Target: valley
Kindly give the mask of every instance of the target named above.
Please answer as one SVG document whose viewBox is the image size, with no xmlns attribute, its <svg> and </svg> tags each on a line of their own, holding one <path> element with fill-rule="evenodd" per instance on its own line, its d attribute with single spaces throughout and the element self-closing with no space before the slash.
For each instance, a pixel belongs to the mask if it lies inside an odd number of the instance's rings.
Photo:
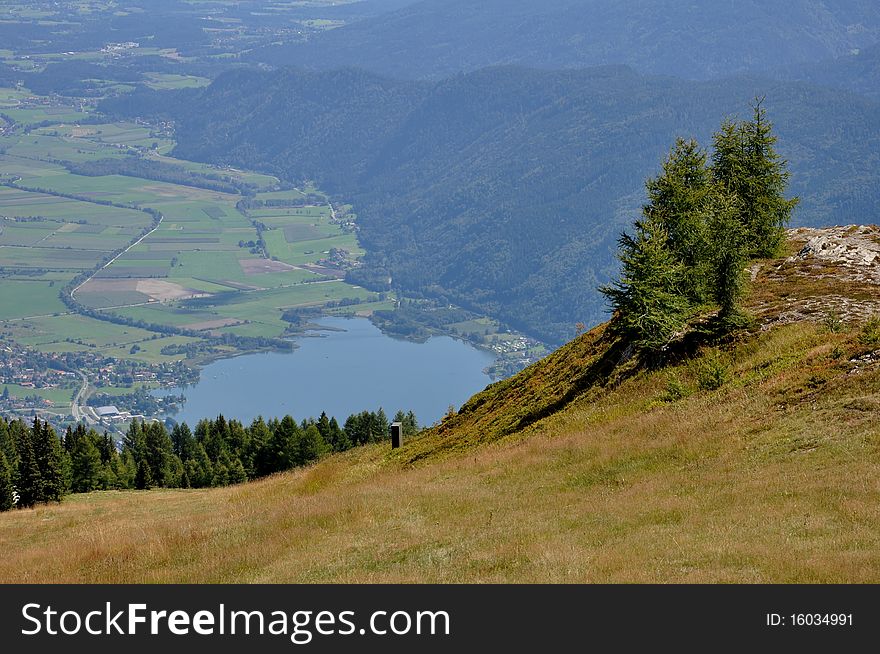
<svg viewBox="0 0 880 654">
<path fill-rule="evenodd" d="M 373 292 L 345 280 L 364 253 L 358 242 L 356 213 L 350 205 L 336 204 L 315 187 L 296 188 L 269 175 L 177 159 L 168 155 L 175 142 L 167 128 L 136 122 L 104 122 L 88 102 L 74 108 L 60 99 L 36 96 L 19 87 L 0 90 L 7 127 L 0 140 L 0 337 L 6 345 L 3 410 L 45 417 L 59 426 L 83 416 L 87 422 L 115 430 L 126 426 L 100 419 L 89 404 L 91 396 L 115 400 L 123 411 L 149 418 L 175 413 L 175 397 L 150 400 L 144 391 L 190 384 L 198 379 L 198 369 L 215 359 L 266 350 L 292 351 L 291 337 L 305 333 L 320 316 L 394 316 L 400 299 L 391 292 Z M 473 327 L 474 345 L 490 348 L 494 342 L 516 341 L 496 323 L 466 312 L 459 318 L 482 320 Z M 46 374 L 42 366 L 26 367 L 25 360 L 50 356 L 61 372 Z M 453 331 L 440 322 L 415 334 L 398 334 L 421 339 Z M 499 353 L 515 360 L 523 358 L 519 346 Z M 79 374 L 86 374 L 89 383 L 83 390 Z M 468 330 L 456 334 L 470 341 Z M 97 366 L 82 362 L 97 357 Z"/>
</svg>

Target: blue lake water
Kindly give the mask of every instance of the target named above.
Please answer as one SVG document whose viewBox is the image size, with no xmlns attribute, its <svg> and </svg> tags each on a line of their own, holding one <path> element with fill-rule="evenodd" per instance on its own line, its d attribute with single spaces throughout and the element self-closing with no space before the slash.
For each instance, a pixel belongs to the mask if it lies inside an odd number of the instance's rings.
<svg viewBox="0 0 880 654">
<path fill-rule="evenodd" d="M 199 384 L 163 392 L 186 395 L 187 401 L 174 418 L 194 426 L 199 419 L 220 414 L 248 423 L 259 415 L 269 418 L 290 414 L 299 420 L 325 411 L 342 423 L 347 416 L 365 409 L 376 410 L 381 406 L 390 418 L 398 409 L 413 410 L 421 424 L 431 424 L 443 416 L 450 404 L 457 408 L 473 394 L 483 389 L 492 380 L 482 371 L 495 360 L 492 355 L 449 337 L 435 337 L 422 344 L 389 338 L 365 318 L 323 318 L 321 324 L 341 331 L 330 331 L 297 339 L 298 348 L 292 353 L 261 353 L 217 361 L 203 368 Z"/>
</svg>

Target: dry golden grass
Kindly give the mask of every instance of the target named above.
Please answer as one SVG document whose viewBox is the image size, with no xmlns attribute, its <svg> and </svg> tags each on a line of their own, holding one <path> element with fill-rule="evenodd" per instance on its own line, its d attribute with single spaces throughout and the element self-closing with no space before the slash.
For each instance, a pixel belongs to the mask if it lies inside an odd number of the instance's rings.
<svg viewBox="0 0 880 654">
<path fill-rule="evenodd" d="M 716 392 L 697 390 L 695 363 L 683 362 L 674 370 L 687 392 L 683 400 L 662 402 L 668 371 L 640 372 L 612 390 L 582 395 L 562 411 L 489 444 L 446 450 L 442 457 L 393 455 L 382 445 L 328 458 L 312 468 L 231 488 L 214 490 L 99 493 L 68 498 L 63 504 L 0 515 L 0 580 L 11 582 L 880 582 L 880 370 L 877 362 L 857 366 L 848 360 L 865 352 L 856 332 L 830 335 L 820 326 L 801 323 L 774 328 L 713 357 L 730 365 L 730 380 Z M 459 434 L 458 444 L 479 442 L 479 433 Z M 409 447 L 425 452 L 417 441 Z"/>
</svg>

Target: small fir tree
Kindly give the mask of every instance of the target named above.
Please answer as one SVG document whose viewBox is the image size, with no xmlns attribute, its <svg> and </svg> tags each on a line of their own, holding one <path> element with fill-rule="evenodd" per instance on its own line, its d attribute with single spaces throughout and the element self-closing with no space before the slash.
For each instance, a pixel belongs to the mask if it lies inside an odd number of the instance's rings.
<svg viewBox="0 0 880 654">
<path fill-rule="evenodd" d="M 639 350 L 657 350 L 664 346 L 674 334 L 683 327 L 691 309 L 688 299 L 682 292 L 683 267 L 670 249 L 668 234 L 658 219 L 649 216 L 636 223 L 636 234 L 632 237 L 624 233 L 619 240 L 620 277 L 611 285 L 602 287 L 601 292 L 605 295 L 615 312 L 611 330 L 630 341 Z"/>
</svg>

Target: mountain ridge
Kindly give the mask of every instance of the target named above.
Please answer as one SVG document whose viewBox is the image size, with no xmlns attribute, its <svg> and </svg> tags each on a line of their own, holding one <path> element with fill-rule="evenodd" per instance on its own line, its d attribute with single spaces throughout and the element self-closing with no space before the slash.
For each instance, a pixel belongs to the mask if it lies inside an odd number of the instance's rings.
<svg viewBox="0 0 880 654">
<path fill-rule="evenodd" d="M 436 79 L 493 65 L 526 63 L 545 69 L 567 68 L 626 63 L 644 73 L 670 74 L 693 79 L 708 79 L 748 72 L 764 72 L 781 65 L 828 59 L 880 41 L 880 10 L 870 2 L 778 1 L 724 3 L 712 2 L 681 3 L 674 0 L 607 2 L 603 0 L 549 0 L 538 4 L 527 0 L 491 0 L 475 3 L 464 0 L 426 0 L 322 34 L 307 43 L 283 44 L 260 49 L 246 56 L 250 61 L 280 65 L 297 65 L 323 70 L 352 65 L 395 77 L 413 79 Z"/>
</svg>

